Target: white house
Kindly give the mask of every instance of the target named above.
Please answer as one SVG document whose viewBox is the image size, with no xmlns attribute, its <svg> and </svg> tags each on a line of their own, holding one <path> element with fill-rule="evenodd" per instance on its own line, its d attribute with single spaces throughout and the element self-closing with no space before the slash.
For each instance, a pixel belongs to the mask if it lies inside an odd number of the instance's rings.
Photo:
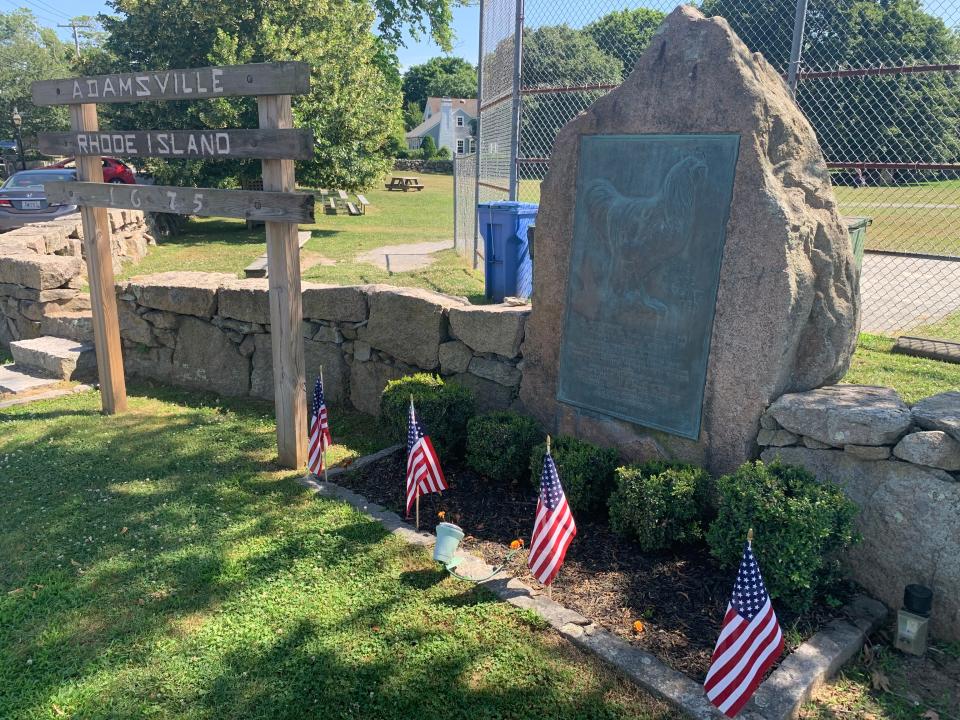
<svg viewBox="0 0 960 720">
<path fill-rule="evenodd" d="M 446 146 L 452 155 L 474 152 L 476 140 L 471 135 L 471 122 L 477 118 L 477 99 L 447 98 L 429 97 L 425 104 L 422 123 L 405 134 L 409 149 L 419 148 L 425 136 L 431 136 L 438 149 Z"/>
</svg>

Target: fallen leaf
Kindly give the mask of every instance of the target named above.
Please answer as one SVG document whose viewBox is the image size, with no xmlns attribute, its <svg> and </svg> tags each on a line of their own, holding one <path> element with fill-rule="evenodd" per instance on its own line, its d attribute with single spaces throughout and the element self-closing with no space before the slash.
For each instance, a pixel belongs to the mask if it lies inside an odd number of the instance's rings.
<svg viewBox="0 0 960 720">
<path fill-rule="evenodd" d="M 890 683 L 889 679 L 881 670 L 876 669 L 871 671 L 871 685 L 874 690 L 881 690 L 884 692 L 891 692 Z"/>
<path fill-rule="evenodd" d="M 929 709 L 920 716 L 927 720 L 940 720 L 940 715 L 934 709 Z"/>
<path fill-rule="evenodd" d="M 128 531 L 128 527 L 124 526 L 120 531 L 121 536 L 122 535 L 127 533 Z"/>
<path fill-rule="evenodd" d="M 71 558 L 70 563 L 76 567 L 81 567 L 80 563 L 73 559 L 72 560 Z"/>
<path fill-rule="evenodd" d="M 52 709 L 57 716 L 64 717 L 68 714 L 56 704 L 52 704 Z"/>
<path fill-rule="evenodd" d="M 24 588 L 20 587 L 12 590 L 7 593 L 9 595 L 17 595 L 23 592 Z"/>
</svg>

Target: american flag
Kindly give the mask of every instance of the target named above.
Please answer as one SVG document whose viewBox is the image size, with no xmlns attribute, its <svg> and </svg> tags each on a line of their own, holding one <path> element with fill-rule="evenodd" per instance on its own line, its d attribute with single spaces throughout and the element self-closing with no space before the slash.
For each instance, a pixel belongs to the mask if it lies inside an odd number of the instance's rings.
<svg viewBox="0 0 960 720">
<path fill-rule="evenodd" d="M 541 584 L 548 585 L 553 581 L 563 563 L 566 552 L 577 531 L 575 523 L 564 494 L 552 455 L 548 451 L 545 456 L 540 481 L 540 492 L 535 523 L 531 538 L 528 565 L 531 572 Z"/>
<path fill-rule="evenodd" d="M 732 595 L 704 685 L 708 699 L 727 716 L 733 718 L 747 702 L 761 682 L 766 672 L 779 657 L 783 647 L 783 636 L 749 541 L 745 547 Z"/>
<path fill-rule="evenodd" d="M 308 471 L 319 477 L 324 471 L 324 451 L 332 445 L 332 439 L 328 423 L 327 409 L 325 403 L 322 378 L 318 376 L 315 384 L 310 427 L 308 461 Z"/>
<path fill-rule="evenodd" d="M 406 480 L 406 509 L 408 517 L 418 495 L 434 492 L 440 492 L 448 487 L 443 474 L 438 457 L 429 436 L 425 434 L 417 419 L 412 398 L 411 399 L 408 420 L 408 450 Z"/>
</svg>

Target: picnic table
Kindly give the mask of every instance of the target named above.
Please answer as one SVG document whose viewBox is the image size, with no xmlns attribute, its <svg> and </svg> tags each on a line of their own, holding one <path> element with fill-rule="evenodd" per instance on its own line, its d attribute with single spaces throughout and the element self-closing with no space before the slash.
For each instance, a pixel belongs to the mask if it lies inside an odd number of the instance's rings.
<svg viewBox="0 0 960 720">
<path fill-rule="evenodd" d="M 387 190 L 401 190 L 405 192 L 411 190 L 422 190 L 424 187 L 418 178 L 413 176 L 392 176 L 389 182 L 385 186 Z"/>
</svg>

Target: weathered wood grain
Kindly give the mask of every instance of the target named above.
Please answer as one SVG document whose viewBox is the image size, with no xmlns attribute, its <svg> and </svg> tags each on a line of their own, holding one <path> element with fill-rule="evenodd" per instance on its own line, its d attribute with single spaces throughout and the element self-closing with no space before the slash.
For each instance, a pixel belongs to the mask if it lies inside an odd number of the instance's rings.
<svg viewBox="0 0 960 720">
<path fill-rule="evenodd" d="M 107 415 L 126 411 L 127 402 L 118 313 L 116 302 L 109 222 L 106 209 L 97 207 L 82 207 L 81 211 L 86 261 L 90 290 L 91 308 L 102 408 Z M 74 131 L 90 132 L 98 130 L 98 118 L 95 104 L 71 106 L 71 125 Z M 84 157 L 77 160 L 77 177 L 87 185 L 104 187 L 102 164 L 99 157 Z"/>
<path fill-rule="evenodd" d="M 50 203 L 77 204 L 83 207 L 120 208 L 191 215 L 239 218 L 251 220 L 297 223 L 314 223 L 314 197 L 311 193 L 270 192 L 165 186 L 110 184 L 82 182 L 50 182 L 45 184 Z M 288 162 L 292 165 L 292 160 L 279 160 L 270 162 Z"/>
<path fill-rule="evenodd" d="M 301 276 L 297 225 L 292 223 L 266 222 L 266 231 L 273 373 L 279 464 L 300 471 L 306 463 L 307 420 L 304 351 L 302 328 Z M 261 128 L 291 128 L 293 123 L 290 95 L 262 96 L 258 98 L 259 123 Z M 263 185 L 265 191 L 289 192 L 295 187 L 294 162 L 286 159 L 264 159 L 262 163 Z"/>
<path fill-rule="evenodd" d="M 127 131 L 106 131 L 85 133 L 65 132 L 38 134 L 38 145 L 41 152 L 48 155 L 67 156 L 104 155 L 118 157 L 162 157 L 178 159 L 214 159 L 226 157 L 268 159 L 309 159 L 313 157 L 313 134 L 310 130 L 288 129 L 227 129 L 217 130 Z"/>
<path fill-rule="evenodd" d="M 127 73 L 32 82 L 32 96 L 34 105 L 48 105 L 94 103 L 121 103 L 163 100 L 192 100 L 222 97 L 303 94 L 309 91 L 310 66 L 302 62 L 275 62 L 241 65 Z"/>
</svg>

